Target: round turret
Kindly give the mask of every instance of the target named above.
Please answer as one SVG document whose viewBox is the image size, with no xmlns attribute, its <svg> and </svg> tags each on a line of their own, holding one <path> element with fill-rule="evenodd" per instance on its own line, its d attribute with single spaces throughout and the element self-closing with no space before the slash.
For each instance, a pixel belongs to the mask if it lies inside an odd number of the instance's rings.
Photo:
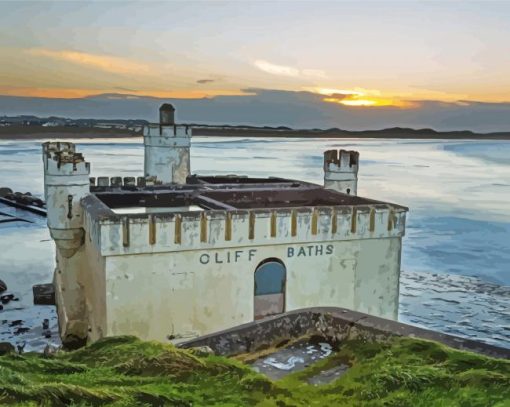
<svg viewBox="0 0 510 407">
<path fill-rule="evenodd" d="M 144 137 L 144 177 L 155 177 L 158 182 L 163 183 L 175 183 L 186 184 L 186 177 L 190 175 L 190 141 L 192 134 L 191 126 L 183 125 L 179 125 L 175 124 L 174 119 L 175 108 L 172 104 L 166 103 L 159 108 L 160 116 L 160 124 L 149 124 L 145 126 L 143 131 Z"/>
<path fill-rule="evenodd" d="M 324 184 L 325 188 L 333 189 L 346 194 L 357 195 L 358 168 L 359 160 L 359 154 L 357 151 L 335 150 L 329 150 L 324 153 Z"/>
</svg>

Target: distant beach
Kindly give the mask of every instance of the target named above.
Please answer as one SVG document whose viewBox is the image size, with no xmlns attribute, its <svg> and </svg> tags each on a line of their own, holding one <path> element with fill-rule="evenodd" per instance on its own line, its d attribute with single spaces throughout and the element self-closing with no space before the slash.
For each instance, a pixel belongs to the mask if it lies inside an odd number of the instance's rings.
<svg viewBox="0 0 510 407">
<path fill-rule="evenodd" d="M 213 137 L 249 137 L 318 138 L 349 139 L 353 138 L 380 139 L 411 139 L 416 140 L 425 139 L 448 140 L 510 140 L 510 132 L 484 133 L 476 133 L 469 131 L 456 131 L 440 132 L 430 129 L 420 129 L 394 128 L 378 130 L 352 131 L 337 129 L 298 129 L 242 126 L 210 126 L 189 124 L 193 129 L 194 136 Z M 0 140 L 61 139 L 95 139 L 114 138 L 141 137 L 142 133 L 124 129 L 85 127 L 63 127 L 25 126 L 0 127 Z"/>
<path fill-rule="evenodd" d="M 54 127 L 32 126 L 10 126 L 6 127 L 0 127 L 0 140 L 22 140 L 45 139 L 93 139 L 114 138 L 141 137 L 141 133 L 136 133 L 131 131 L 119 129 L 90 128 L 78 127 Z"/>
</svg>

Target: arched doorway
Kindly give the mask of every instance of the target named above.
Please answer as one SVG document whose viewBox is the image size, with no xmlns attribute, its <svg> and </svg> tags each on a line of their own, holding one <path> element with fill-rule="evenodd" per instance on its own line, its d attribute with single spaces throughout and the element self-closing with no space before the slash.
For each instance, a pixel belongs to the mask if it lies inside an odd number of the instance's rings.
<svg viewBox="0 0 510 407">
<path fill-rule="evenodd" d="M 286 270 L 285 265 L 279 259 L 273 258 L 269 258 L 260 263 L 255 270 L 254 278 L 255 282 L 254 297 L 254 319 L 259 319 L 271 315 L 283 313 L 285 309 L 285 300 Z"/>
</svg>

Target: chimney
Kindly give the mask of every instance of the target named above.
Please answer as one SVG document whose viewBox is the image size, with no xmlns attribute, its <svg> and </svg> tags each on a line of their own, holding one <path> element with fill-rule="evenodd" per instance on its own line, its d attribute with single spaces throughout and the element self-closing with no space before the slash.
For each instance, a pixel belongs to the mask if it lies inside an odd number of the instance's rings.
<svg viewBox="0 0 510 407">
<path fill-rule="evenodd" d="M 167 125 L 174 125 L 175 123 L 174 114 L 175 116 L 175 109 L 173 105 L 168 103 L 164 103 L 160 108 L 159 110 L 160 116 L 160 125 L 164 126 Z"/>
</svg>

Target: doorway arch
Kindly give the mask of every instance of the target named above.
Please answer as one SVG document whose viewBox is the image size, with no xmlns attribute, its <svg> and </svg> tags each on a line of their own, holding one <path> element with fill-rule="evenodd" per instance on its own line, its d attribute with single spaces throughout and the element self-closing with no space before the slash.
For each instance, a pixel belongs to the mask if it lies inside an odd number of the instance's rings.
<svg viewBox="0 0 510 407">
<path fill-rule="evenodd" d="M 268 258 L 257 265 L 254 275 L 254 319 L 259 319 L 268 316 L 283 313 L 285 309 L 286 268 L 283 262 L 276 258 Z"/>
</svg>

